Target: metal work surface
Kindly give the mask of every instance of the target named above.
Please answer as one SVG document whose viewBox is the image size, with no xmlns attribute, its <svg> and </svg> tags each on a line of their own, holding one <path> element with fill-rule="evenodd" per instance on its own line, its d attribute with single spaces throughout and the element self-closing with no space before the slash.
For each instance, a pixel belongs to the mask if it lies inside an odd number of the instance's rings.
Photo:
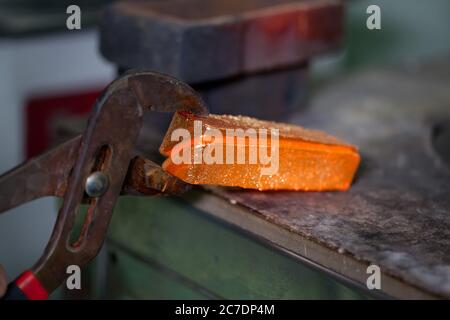
<svg viewBox="0 0 450 320">
<path fill-rule="evenodd" d="M 193 202 L 196 206 L 327 269 L 336 274 L 365 285 L 367 277 L 366 268 L 370 263 L 379 265 L 382 272 L 381 290 L 394 297 L 405 298 L 450 297 L 450 169 L 433 146 L 433 132 L 436 124 L 450 118 L 450 63 L 400 70 L 368 72 L 354 76 L 324 90 L 308 110 L 294 116 L 291 122 L 314 128 L 319 128 L 353 143 L 360 147 L 363 161 L 353 186 L 348 192 L 264 192 L 217 188 L 211 188 L 212 192 L 229 201 L 207 197 Z"/>
<path fill-rule="evenodd" d="M 295 192 L 263 192 L 214 188 L 209 188 L 211 192 L 194 192 L 185 196 L 188 203 L 202 210 L 205 214 L 214 216 L 293 256 L 337 277 L 364 288 L 368 275 L 365 270 L 370 263 L 378 264 L 382 270 L 381 292 L 397 298 L 423 298 L 450 297 L 450 178 L 448 162 L 448 139 L 450 130 L 443 123 L 450 118 L 450 65 L 446 63 L 418 68 L 365 72 L 325 88 L 313 101 L 309 109 L 295 115 L 290 121 L 309 127 L 322 129 L 359 146 L 362 154 L 362 163 L 353 186 L 349 191 L 317 193 Z M 125 214 L 123 221 L 134 220 L 129 216 L 138 207 Z M 153 199 L 144 199 L 150 208 L 154 208 Z M 128 199 L 130 205 L 139 199 Z M 149 143 L 141 146 L 148 149 Z M 119 222 L 120 230 L 124 224 Z"/>
<path fill-rule="evenodd" d="M 306 0 L 300 1 L 290 0 L 276 1 L 258 0 L 246 1 L 236 0 L 222 1 L 216 0 L 196 1 L 156 1 L 152 2 L 132 1 L 121 2 L 113 5 L 104 12 L 101 25 L 101 52 L 109 60 L 123 68 L 143 67 L 172 75 L 191 84 L 222 79 L 247 73 L 296 65 L 300 64 L 317 54 L 329 51 L 337 46 L 342 38 L 343 6 L 340 1 L 320 0 Z M 198 10 L 199 5 L 203 10 Z"/>
</svg>

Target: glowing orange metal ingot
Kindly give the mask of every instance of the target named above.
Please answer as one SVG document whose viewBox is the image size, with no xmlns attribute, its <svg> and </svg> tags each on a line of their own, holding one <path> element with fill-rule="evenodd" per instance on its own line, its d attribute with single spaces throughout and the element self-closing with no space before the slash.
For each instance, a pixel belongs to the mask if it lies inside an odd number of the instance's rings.
<svg viewBox="0 0 450 320">
<path fill-rule="evenodd" d="M 159 151 L 167 158 L 162 166 L 166 171 L 190 184 L 202 184 L 228 186 L 265 190 L 304 190 L 313 191 L 336 190 L 347 190 L 350 186 L 360 161 L 357 148 L 323 132 L 304 128 L 289 124 L 264 121 L 242 116 L 217 115 L 199 116 L 184 112 L 178 112 L 174 116 Z"/>
</svg>

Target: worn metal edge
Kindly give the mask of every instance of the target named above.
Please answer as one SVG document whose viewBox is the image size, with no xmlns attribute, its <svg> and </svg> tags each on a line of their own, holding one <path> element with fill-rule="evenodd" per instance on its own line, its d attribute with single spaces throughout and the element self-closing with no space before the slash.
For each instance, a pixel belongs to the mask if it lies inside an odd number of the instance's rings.
<svg viewBox="0 0 450 320">
<path fill-rule="evenodd" d="M 237 15 L 240 17 L 233 19 L 233 23 L 239 23 L 243 22 L 247 19 L 255 19 L 272 15 L 282 14 L 291 10 L 302 10 L 308 7 L 311 7 L 315 9 L 330 6 L 344 6 L 343 2 L 339 0 L 318 0 L 297 1 L 293 0 L 285 3 L 274 3 L 269 6 L 246 11 L 245 11 Z M 226 25 L 233 16 L 233 14 L 225 14 L 218 16 L 213 16 L 204 18 L 200 18 L 193 20 L 154 10 L 143 12 L 139 12 L 134 9 L 130 10 L 125 7 L 124 11 L 128 16 L 148 17 L 152 17 L 160 21 L 166 21 L 175 24 L 180 27 L 188 28 L 206 26 L 217 26 Z M 119 10 L 123 8 L 123 3 L 119 3 L 110 7 Z"/>
<path fill-rule="evenodd" d="M 340 253 L 312 240 L 276 225 L 258 216 L 255 211 L 239 204 L 233 204 L 229 201 L 217 195 L 199 192 L 193 197 L 189 195 L 183 197 L 184 201 L 208 215 L 228 224 L 257 238 L 276 250 L 289 255 L 311 267 L 324 272 L 338 281 L 348 286 L 357 288 L 376 298 L 387 299 L 391 298 L 402 299 L 437 299 L 444 298 L 416 287 L 381 270 L 381 284 L 382 290 L 370 290 L 365 286 L 368 275 L 366 272 L 369 262 L 359 260 L 347 253 Z"/>
</svg>

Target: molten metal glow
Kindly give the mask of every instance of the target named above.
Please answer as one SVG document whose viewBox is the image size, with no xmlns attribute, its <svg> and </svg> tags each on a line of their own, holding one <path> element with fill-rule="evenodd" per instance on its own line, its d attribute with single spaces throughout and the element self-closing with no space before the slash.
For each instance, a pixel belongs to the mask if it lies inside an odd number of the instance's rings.
<svg viewBox="0 0 450 320">
<path fill-rule="evenodd" d="M 239 187 L 262 190 L 303 190 L 308 191 L 347 190 L 350 186 L 360 161 L 357 148 L 332 136 L 320 131 L 307 129 L 289 124 L 264 121 L 242 116 L 210 115 L 206 117 L 198 116 L 184 112 L 177 112 L 173 119 L 160 148 L 160 152 L 168 157 L 163 164 L 163 168 L 171 174 L 190 184 L 203 184 Z M 230 137 L 231 129 L 255 130 L 266 129 L 269 133 L 273 128 L 279 133 L 276 148 L 272 138 L 256 139 L 246 136 L 243 140 L 234 136 Z M 223 161 L 195 161 L 194 157 L 199 154 L 199 149 L 203 154 L 213 151 L 209 156 L 216 160 L 220 160 L 219 155 L 229 155 L 229 151 L 234 151 L 234 162 L 224 157 Z M 181 127 L 190 134 L 187 139 L 173 141 L 172 134 Z M 175 162 L 175 153 L 179 153 L 181 149 L 188 152 L 188 158 L 192 160 L 182 163 Z M 267 160 L 276 161 L 276 171 L 264 174 L 264 169 L 271 165 Z M 194 122 L 202 124 L 201 136 L 194 134 Z M 251 161 L 254 150 L 258 152 L 257 158 L 265 155 L 266 161 Z M 236 161 L 239 150 L 244 150 L 244 161 Z M 214 138 L 208 137 L 208 132 L 215 132 Z"/>
</svg>

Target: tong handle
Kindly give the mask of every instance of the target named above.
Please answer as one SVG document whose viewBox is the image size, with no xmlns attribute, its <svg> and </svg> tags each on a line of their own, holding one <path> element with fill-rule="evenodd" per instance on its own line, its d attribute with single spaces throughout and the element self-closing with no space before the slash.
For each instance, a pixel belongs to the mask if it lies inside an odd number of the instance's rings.
<svg viewBox="0 0 450 320">
<path fill-rule="evenodd" d="M 48 293 L 41 284 L 35 275 L 31 270 L 26 270 L 28 271 L 23 272 L 19 277 L 8 285 L 7 290 L 5 294 L 0 300 L 44 300 L 48 298 Z"/>
</svg>

